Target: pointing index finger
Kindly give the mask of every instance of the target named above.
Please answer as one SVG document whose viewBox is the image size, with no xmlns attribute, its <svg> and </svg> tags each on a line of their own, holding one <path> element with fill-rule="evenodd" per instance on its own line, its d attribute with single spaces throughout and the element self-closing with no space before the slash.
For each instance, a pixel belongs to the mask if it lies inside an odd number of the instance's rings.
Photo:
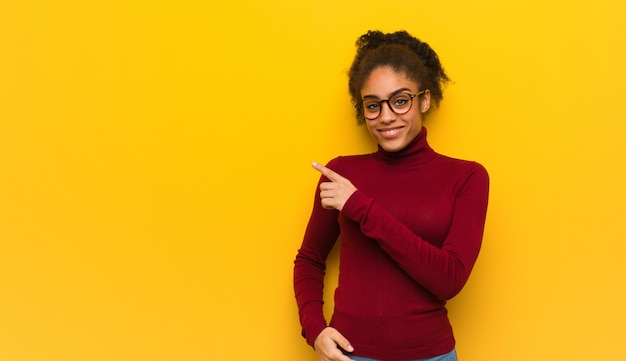
<svg viewBox="0 0 626 361">
<path fill-rule="evenodd" d="M 317 170 L 323 175 L 333 182 L 336 182 L 345 179 L 337 173 L 330 169 L 318 163 L 314 162 L 312 164 L 313 168 Z"/>
</svg>

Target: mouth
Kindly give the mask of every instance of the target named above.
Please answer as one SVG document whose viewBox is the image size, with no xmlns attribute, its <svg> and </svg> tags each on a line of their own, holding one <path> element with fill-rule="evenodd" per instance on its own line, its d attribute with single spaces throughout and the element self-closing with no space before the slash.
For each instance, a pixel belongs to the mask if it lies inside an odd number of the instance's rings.
<svg viewBox="0 0 626 361">
<path fill-rule="evenodd" d="M 383 129 L 378 129 L 377 132 L 384 138 L 390 139 L 395 137 L 401 132 L 404 127 L 402 126 L 400 127 L 389 128 Z"/>
</svg>

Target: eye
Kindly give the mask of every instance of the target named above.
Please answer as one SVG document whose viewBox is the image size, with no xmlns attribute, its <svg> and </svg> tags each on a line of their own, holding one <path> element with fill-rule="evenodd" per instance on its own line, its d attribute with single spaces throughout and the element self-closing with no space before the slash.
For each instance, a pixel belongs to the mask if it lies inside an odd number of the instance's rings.
<svg viewBox="0 0 626 361">
<path fill-rule="evenodd" d="M 371 101 L 369 102 L 364 102 L 364 109 L 369 112 L 374 112 L 378 110 L 380 105 L 380 104 L 376 102 Z"/>
<path fill-rule="evenodd" d="M 392 103 L 394 107 L 399 108 L 405 107 L 410 101 L 410 97 L 406 95 L 398 95 L 398 96 L 394 98 Z"/>
</svg>

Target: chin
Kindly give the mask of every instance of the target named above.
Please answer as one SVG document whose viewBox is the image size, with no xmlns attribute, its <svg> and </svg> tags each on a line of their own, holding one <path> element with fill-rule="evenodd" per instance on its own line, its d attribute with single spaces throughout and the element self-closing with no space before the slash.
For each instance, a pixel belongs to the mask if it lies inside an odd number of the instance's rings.
<svg viewBox="0 0 626 361">
<path fill-rule="evenodd" d="M 407 146 L 408 143 L 401 140 L 397 140 L 399 141 L 388 142 L 390 141 L 383 141 L 379 142 L 380 146 L 386 151 L 391 152 L 395 152 L 399 151 L 403 149 Z"/>
</svg>

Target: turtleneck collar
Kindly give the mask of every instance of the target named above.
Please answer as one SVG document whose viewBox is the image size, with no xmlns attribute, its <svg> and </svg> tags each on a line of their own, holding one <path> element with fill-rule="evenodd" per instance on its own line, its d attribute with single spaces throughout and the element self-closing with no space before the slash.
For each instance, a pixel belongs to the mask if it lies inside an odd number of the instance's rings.
<svg viewBox="0 0 626 361">
<path fill-rule="evenodd" d="M 413 164 L 420 164 L 425 163 L 435 158 L 437 154 L 435 152 L 429 145 L 427 141 L 427 129 L 423 126 L 420 132 L 405 148 L 395 152 L 390 152 L 385 150 L 378 144 L 378 151 L 374 154 L 377 159 L 388 162 L 405 162 Z"/>
</svg>

